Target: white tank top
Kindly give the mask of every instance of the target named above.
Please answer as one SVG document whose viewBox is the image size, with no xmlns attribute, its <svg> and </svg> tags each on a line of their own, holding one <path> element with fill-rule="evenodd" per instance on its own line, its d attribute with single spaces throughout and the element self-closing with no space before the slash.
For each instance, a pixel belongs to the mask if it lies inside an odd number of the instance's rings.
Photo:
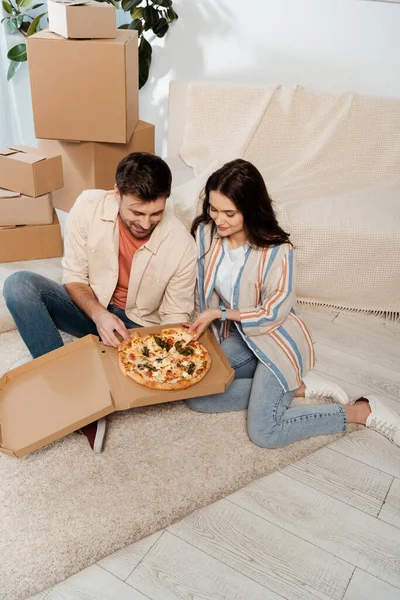
<svg viewBox="0 0 400 600">
<path fill-rule="evenodd" d="M 223 241 L 224 252 L 224 256 L 218 268 L 215 284 L 215 289 L 226 307 L 231 307 L 233 291 L 240 270 L 244 262 L 247 247 L 247 243 L 235 249 L 229 249 L 228 240 L 226 237 Z"/>
</svg>

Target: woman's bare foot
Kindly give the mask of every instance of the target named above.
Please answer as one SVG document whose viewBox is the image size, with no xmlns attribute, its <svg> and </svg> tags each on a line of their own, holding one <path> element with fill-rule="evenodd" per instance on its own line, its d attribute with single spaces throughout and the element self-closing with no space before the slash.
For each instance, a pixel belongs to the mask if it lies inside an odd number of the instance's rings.
<svg viewBox="0 0 400 600">
<path fill-rule="evenodd" d="M 388 406 L 384 402 L 373 395 L 369 395 L 360 399 L 352 406 L 343 407 L 346 412 L 348 422 L 360 423 L 389 439 L 391 442 L 400 447 L 400 415 Z"/>
<path fill-rule="evenodd" d="M 364 398 L 359 398 L 354 404 L 348 405 L 343 406 L 346 414 L 347 422 L 350 423 L 355 423 L 365 425 L 369 416 L 371 412 L 370 406 L 368 400 Z"/>
</svg>

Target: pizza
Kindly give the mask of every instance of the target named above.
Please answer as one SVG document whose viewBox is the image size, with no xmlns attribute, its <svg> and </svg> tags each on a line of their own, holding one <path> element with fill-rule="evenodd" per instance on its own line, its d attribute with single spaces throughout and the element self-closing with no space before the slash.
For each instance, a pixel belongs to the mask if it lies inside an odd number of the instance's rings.
<svg viewBox="0 0 400 600">
<path fill-rule="evenodd" d="M 130 340 L 122 342 L 118 348 L 119 364 L 122 373 L 140 384 L 150 388 L 162 390 L 176 390 L 185 389 L 194 385 L 204 378 L 211 366 L 211 358 L 205 347 L 197 341 L 193 341 L 194 334 L 183 328 L 163 329 L 159 334 L 153 334 L 142 337 L 134 329 L 131 333 Z"/>
</svg>

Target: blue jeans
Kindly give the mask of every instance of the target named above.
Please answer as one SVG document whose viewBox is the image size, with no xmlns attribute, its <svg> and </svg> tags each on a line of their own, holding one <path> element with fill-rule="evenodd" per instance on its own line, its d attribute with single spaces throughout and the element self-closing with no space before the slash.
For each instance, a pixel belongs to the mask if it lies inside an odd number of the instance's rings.
<svg viewBox="0 0 400 600">
<path fill-rule="evenodd" d="M 230 336 L 220 344 L 235 372 L 235 379 L 225 393 L 187 400 L 189 407 L 194 410 L 204 412 L 222 412 L 248 409 L 247 422 L 249 438 L 258 446 L 269 448 L 278 448 L 302 439 L 318 435 L 339 433 L 346 431 L 346 416 L 343 407 L 337 404 L 288 407 L 295 395 L 295 391 L 284 392 L 277 379 L 265 365 L 259 361 L 248 347 L 235 327 L 230 330 Z"/>
<path fill-rule="evenodd" d="M 27 271 L 19 271 L 8 277 L 4 285 L 3 294 L 8 308 L 15 322 L 21 336 L 33 358 L 37 357 L 63 346 L 63 342 L 59 330 L 77 337 L 82 337 L 89 334 L 98 335 L 95 323 L 74 304 L 63 286 L 47 278 L 35 273 Z M 129 319 L 122 309 L 109 305 L 108 310 L 120 318 L 128 329 L 140 326 Z"/>
</svg>

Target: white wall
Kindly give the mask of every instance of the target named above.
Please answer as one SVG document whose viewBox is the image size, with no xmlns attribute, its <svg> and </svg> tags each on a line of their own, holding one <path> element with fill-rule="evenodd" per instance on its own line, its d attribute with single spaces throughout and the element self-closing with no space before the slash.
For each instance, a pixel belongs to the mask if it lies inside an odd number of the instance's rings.
<svg viewBox="0 0 400 600">
<path fill-rule="evenodd" d="M 158 153 L 166 154 L 167 109 L 168 85 L 170 80 L 186 81 L 190 80 L 233 81 L 258 84 L 265 83 L 301 84 L 320 91 L 352 91 L 365 94 L 400 98 L 400 4 L 362 0 L 246 0 L 175 0 L 174 6 L 181 17 L 171 28 L 165 40 L 157 40 L 154 44 L 151 77 L 141 93 L 141 118 L 156 124 Z M 8 98 L 15 89 L 14 101 L 18 102 L 23 114 L 22 139 L 18 139 L 19 132 L 15 128 L 10 134 L 14 139 L 4 139 L 3 127 L 0 133 L 1 146 L 12 142 L 32 143 L 33 135 L 26 70 L 17 74 L 15 83 L 8 84 Z M 0 93 L 4 95 L 4 87 L 0 82 Z"/>
</svg>

